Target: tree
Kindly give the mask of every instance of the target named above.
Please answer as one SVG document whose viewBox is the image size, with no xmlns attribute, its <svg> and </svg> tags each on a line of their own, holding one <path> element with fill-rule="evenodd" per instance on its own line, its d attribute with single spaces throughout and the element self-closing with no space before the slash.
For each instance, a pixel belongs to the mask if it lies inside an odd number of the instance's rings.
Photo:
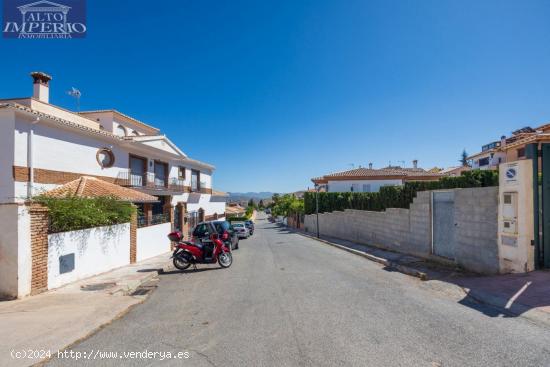
<svg viewBox="0 0 550 367">
<path fill-rule="evenodd" d="M 282 196 L 277 195 L 273 197 L 274 201 L 272 207 L 272 212 L 274 216 L 282 216 L 287 217 L 291 214 L 302 214 L 304 211 L 304 204 L 303 199 L 299 199 L 290 194 L 286 194 Z"/>
<path fill-rule="evenodd" d="M 255 206 L 254 201 L 252 198 L 250 199 L 249 199 L 248 203 L 248 207 L 253 207 Z"/>
<path fill-rule="evenodd" d="M 264 204 L 263 199 L 260 199 L 258 206 L 259 209 L 263 209 L 264 208 Z"/>
<path fill-rule="evenodd" d="M 464 149 L 461 154 L 461 156 L 460 160 L 459 160 L 464 167 L 469 166 L 468 157 L 468 155 L 465 149 Z"/>
</svg>

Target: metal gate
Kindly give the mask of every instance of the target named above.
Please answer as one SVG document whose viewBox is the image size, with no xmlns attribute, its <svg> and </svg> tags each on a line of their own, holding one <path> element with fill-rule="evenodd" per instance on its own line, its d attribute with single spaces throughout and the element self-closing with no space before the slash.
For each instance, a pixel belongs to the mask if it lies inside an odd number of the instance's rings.
<svg viewBox="0 0 550 367">
<path fill-rule="evenodd" d="M 181 207 L 180 205 L 176 205 L 175 207 L 174 205 L 174 230 L 177 231 L 181 231 L 182 229 L 182 219 L 181 221 L 182 215 Z"/>
<path fill-rule="evenodd" d="M 454 259 L 455 255 L 455 238 L 454 234 L 455 230 L 454 209 L 454 192 L 451 191 L 432 192 L 432 250 L 433 254 L 450 259 Z"/>
<path fill-rule="evenodd" d="M 188 230 L 188 234 L 190 238 L 194 228 L 199 222 L 199 213 L 196 211 L 192 211 L 194 212 L 188 212 L 186 216 L 187 216 Z"/>
</svg>

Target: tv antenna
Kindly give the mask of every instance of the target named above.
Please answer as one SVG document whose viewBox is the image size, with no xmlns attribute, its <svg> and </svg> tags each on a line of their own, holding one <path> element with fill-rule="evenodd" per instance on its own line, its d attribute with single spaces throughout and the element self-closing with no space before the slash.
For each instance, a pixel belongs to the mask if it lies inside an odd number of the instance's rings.
<svg viewBox="0 0 550 367">
<path fill-rule="evenodd" d="M 72 87 L 70 91 L 67 92 L 67 94 L 74 98 L 75 98 L 77 107 L 77 112 L 81 111 L 80 110 L 80 102 L 81 92 L 77 89 L 74 87 Z"/>
</svg>

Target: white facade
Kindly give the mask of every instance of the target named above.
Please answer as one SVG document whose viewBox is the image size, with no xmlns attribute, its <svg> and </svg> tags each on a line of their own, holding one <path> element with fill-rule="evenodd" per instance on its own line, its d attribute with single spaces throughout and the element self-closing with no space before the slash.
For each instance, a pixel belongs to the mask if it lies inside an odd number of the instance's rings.
<svg viewBox="0 0 550 367">
<path fill-rule="evenodd" d="M 0 107 L 0 203 L 21 202 L 28 198 L 28 189 L 30 178 L 18 179 L 14 178 L 14 171 L 17 167 L 25 169 L 33 165 L 35 174 L 33 185 L 33 194 L 52 189 L 65 182 L 59 181 L 51 182 L 52 177 L 46 178 L 37 174 L 38 169 L 50 171 L 49 176 L 54 175 L 73 174 L 98 176 L 116 180 L 122 177 L 128 178 L 130 166 L 130 155 L 144 158 L 145 174 L 155 177 L 155 161 L 168 165 L 167 182 L 177 181 L 179 187 L 175 190 L 160 190 L 159 194 L 170 197 L 172 204 L 187 203 L 191 184 L 192 171 L 198 171 L 200 190 L 197 194 L 201 196 L 199 202 L 206 215 L 221 214 L 225 213 L 225 204 L 211 200 L 213 166 L 189 158 L 163 135 L 150 136 L 145 134 L 158 130 L 148 127 L 139 130 L 139 124 L 124 120 L 127 131 L 137 131 L 138 138 L 116 136 L 116 131 L 108 132 L 108 128 L 116 129 L 117 123 L 114 119 L 109 126 L 107 118 L 114 113 L 99 113 L 103 130 L 99 130 L 99 121 L 96 129 L 81 125 L 81 116 L 48 105 L 47 111 L 56 115 L 42 115 L 33 110 L 27 110 L 11 106 Z M 114 156 L 114 164 L 109 167 L 102 167 L 98 162 L 96 156 L 101 148 L 108 148 Z M 66 124 L 58 119 L 76 117 L 72 124 Z M 18 105 L 32 105 L 25 100 L 17 100 Z M 93 120 L 86 120 L 88 125 L 93 124 Z M 182 168 L 185 172 L 184 177 L 180 177 Z M 154 190 L 149 194 L 156 195 Z M 197 206 L 192 203 L 191 208 Z"/>
<path fill-rule="evenodd" d="M 167 237 L 167 234 L 171 232 L 171 226 L 169 222 L 156 225 L 150 226 L 137 229 L 137 245 L 136 247 L 137 261 L 139 261 L 153 257 L 170 251 L 171 243 Z"/>
<path fill-rule="evenodd" d="M 0 248 L 0 296 L 11 297 L 23 296 L 29 294 L 31 290 L 31 278 L 32 264 L 30 230 L 30 216 L 26 206 L 14 204 L 0 205 Z"/>
<path fill-rule="evenodd" d="M 183 224 L 186 213 L 199 212 L 206 216 L 224 217 L 225 202 L 222 196 L 212 196 L 214 166 L 190 158 L 156 128 L 114 110 L 106 110 L 77 113 L 49 104 L 49 75 L 33 73 L 35 94 L 32 98 L 0 99 L 0 296 L 21 297 L 31 293 L 32 273 L 31 224 L 26 199 L 84 176 L 92 176 L 159 197 L 159 204 L 141 204 L 140 210 L 146 208 L 145 223 L 139 219 L 136 237 L 136 258 L 140 260 L 166 252 L 171 248 L 166 236 L 172 229 L 170 218 L 176 219 L 176 212 L 180 213 L 178 220 Z M 48 235 L 48 289 L 130 263 L 130 224 Z M 74 270 L 61 272 L 60 257 L 74 256 Z M 141 163 L 136 171 L 136 159 Z M 158 218 L 150 219 L 158 213 Z"/>
<path fill-rule="evenodd" d="M 389 179 L 387 180 L 347 180 L 343 181 L 339 180 L 335 181 L 328 180 L 328 192 L 378 192 L 382 186 L 398 186 L 403 184 L 403 179 Z"/>
<path fill-rule="evenodd" d="M 52 234 L 48 236 L 48 289 L 56 288 L 68 283 L 104 272 L 130 263 L 130 224 L 121 224 L 107 227 L 100 227 Z M 67 265 L 62 265 L 63 259 L 69 259 Z"/>
<path fill-rule="evenodd" d="M 492 152 L 488 152 L 480 154 L 472 158 L 472 169 L 488 170 L 489 169 L 498 169 L 499 165 L 506 162 L 506 153 L 499 151 Z"/>
</svg>

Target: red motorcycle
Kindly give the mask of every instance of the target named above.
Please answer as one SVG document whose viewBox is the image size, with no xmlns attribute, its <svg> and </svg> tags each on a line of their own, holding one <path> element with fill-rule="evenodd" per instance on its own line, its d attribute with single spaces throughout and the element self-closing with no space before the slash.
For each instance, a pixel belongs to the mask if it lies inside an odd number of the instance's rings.
<svg viewBox="0 0 550 367">
<path fill-rule="evenodd" d="M 226 247 L 223 241 L 216 233 L 209 236 L 210 241 L 199 241 L 195 243 L 183 240 L 181 232 L 173 232 L 168 235 L 169 239 L 177 244 L 172 256 L 174 266 L 180 270 L 185 270 L 192 265 L 196 268 L 196 264 L 212 264 L 218 262 L 222 268 L 227 268 L 231 266 L 232 262 L 232 255 L 230 249 Z"/>
</svg>

